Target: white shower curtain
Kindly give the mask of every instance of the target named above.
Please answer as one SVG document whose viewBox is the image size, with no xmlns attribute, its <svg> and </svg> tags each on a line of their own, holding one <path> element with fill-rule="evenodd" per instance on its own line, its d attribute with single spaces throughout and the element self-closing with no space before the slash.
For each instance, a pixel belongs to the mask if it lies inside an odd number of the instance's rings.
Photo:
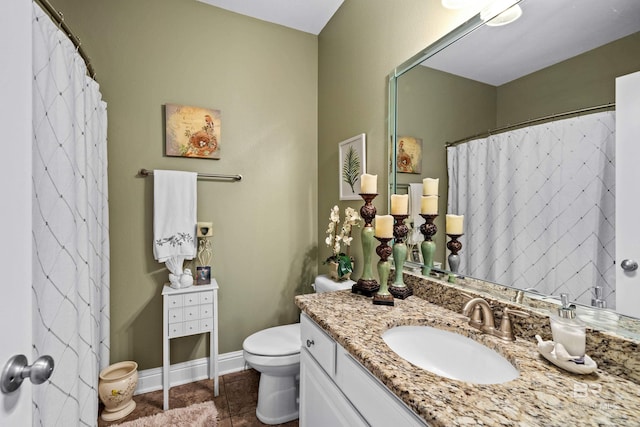
<svg viewBox="0 0 640 427">
<path fill-rule="evenodd" d="M 101 99 L 98 84 L 86 75 L 86 66 L 71 42 L 34 2 L 32 22 L 33 42 L 33 276 L 32 290 L 33 304 L 33 357 L 48 353 L 55 359 L 55 368 L 50 381 L 33 389 L 33 425 L 53 426 L 97 425 L 98 405 L 97 387 L 99 371 L 109 363 L 109 258 L 106 137 L 107 125 L 106 105 Z"/>
<path fill-rule="evenodd" d="M 464 274 L 524 289 L 534 289 L 545 294 L 569 293 L 571 299 L 590 305 L 593 286 L 602 286 L 609 308 L 615 305 L 615 229 L 614 224 L 615 202 L 615 169 L 614 165 L 615 123 L 614 112 L 601 112 L 518 129 L 448 148 L 449 199 L 447 212 L 466 215 L 460 270 Z"/>
</svg>

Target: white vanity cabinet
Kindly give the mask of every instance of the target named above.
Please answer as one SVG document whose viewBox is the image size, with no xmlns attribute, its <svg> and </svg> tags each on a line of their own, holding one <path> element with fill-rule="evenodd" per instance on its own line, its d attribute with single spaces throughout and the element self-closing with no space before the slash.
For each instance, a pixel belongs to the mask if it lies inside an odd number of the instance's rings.
<svg viewBox="0 0 640 427">
<path fill-rule="evenodd" d="M 399 399 L 306 315 L 302 313 L 301 318 L 301 336 L 302 348 L 301 352 L 300 403 L 300 427 L 308 427 L 343 426 L 347 427 L 362 426 L 424 426 L 425 422 L 416 415 Z"/>
</svg>

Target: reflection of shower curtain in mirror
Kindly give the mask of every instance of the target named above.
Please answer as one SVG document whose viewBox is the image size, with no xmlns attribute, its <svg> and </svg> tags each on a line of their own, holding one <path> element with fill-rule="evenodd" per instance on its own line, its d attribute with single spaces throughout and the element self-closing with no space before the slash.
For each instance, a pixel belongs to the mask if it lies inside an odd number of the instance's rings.
<svg viewBox="0 0 640 427">
<path fill-rule="evenodd" d="M 29 359 L 48 353 L 55 359 L 55 368 L 49 381 L 33 388 L 33 425 L 54 426 L 93 426 L 97 424 L 98 408 L 97 386 L 99 370 L 109 364 L 109 248 L 106 139 L 107 123 L 106 104 L 102 101 L 97 82 L 86 76 L 86 66 L 72 43 L 34 2 L 32 21 L 33 47 L 33 155 L 32 237 L 33 270 L 32 285 L 33 307 L 33 353 Z"/>
<path fill-rule="evenodd" d="M 518 129 L 447 148 L 449 184 L 448 213 L 465 214 L 465 233 L 462 240 L 460 273 L 523 289 L 532 288 L 544 294 L 568 293 L 573 300 L 590 306 L 593 286 L 602 286 L 608 307 L 615 306 L 615 226 L 615 170 L 614 166 L 615 112 L 601 112 Z"/>
</svg>

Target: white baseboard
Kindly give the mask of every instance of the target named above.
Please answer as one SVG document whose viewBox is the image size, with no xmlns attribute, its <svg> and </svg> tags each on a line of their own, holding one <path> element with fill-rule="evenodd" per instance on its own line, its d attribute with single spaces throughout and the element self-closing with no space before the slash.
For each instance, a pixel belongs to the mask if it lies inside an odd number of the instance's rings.
<svg viewBox="0 0 640 427">
<path fill-rule="evenodd" d="M 208 378 L 208 363 L 209 359 L 207 357 L 171 365 L 169 372 L 169 382 L 171 386 L 176 386 Z M 162 389 L 162 367 L 139 371 L 138 376 L 138 383 L 134 394 L 136 395 Z M 248 369 L 243 357 L 243 350 L 218 355 L 219 376 Z"/>
</svg>

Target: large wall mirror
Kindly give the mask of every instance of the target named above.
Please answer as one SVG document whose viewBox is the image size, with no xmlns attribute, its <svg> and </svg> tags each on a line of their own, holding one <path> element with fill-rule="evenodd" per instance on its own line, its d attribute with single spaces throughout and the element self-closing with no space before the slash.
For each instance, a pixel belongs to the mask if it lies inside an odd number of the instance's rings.
<svg viewBox="0 0 640 427">
<path fill-rule="evenodd" d="M 399 66 L 390 75 L 390 194 L 410 193 L 411 217 L 414 227 L 407 240 L 417 248 L 423 238 L 416 226 L 425 221 L 419 215 L 423 178 L 439 178 L 439 190 L 435 261 L 447 269 L 445 213 L 461 214 L 465 216 L 459 275 L 516 288 L 535 296 L 555 298 L 561 293 L 569 293 L 571 300 L 585 306 L 605 307 L 603 311 L 616 313 L 616 274 L 621 265 L 616 255 L 616 78 L 640 71 L 640 2 L 636 0 L 523 0 L 517 3 L 522 13 L 518 19 L 506 25 L 492 25 L 491 16 L 478 15 Z M 640 299 L 635 313 L 624 312 L 640 319 Z M 634 285 L 640 289 L 640 277 Z"/>
</svg>

